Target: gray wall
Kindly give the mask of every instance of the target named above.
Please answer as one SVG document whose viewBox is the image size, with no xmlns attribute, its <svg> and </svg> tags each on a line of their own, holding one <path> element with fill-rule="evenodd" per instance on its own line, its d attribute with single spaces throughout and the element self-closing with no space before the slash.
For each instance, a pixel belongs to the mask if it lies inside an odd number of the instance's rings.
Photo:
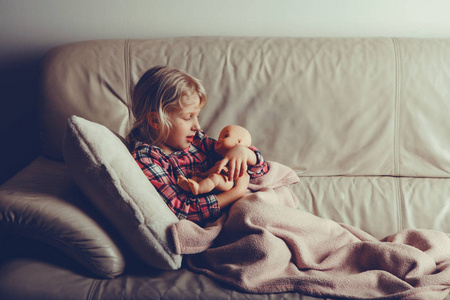
<svg viewBox="0 0 450 300">
<path fill-rule="evenodd" d="M 31 161 L 39 154 L 39 149 L 35 118 L 36 97 L 38 90 L 39 63 L 42 56 L 49 48 L 65 43 L 90 39 L 119 38 L 141 38 L 208 35 L 271 36 L 308 36 L 359 37 L 382 36 L 411 37 L 437 37 L 450 38 L 450 1 L 446 0 L 184 0 L 76 0 L 0 0 L 0 83 L 1 87 L 0 126 L 0 182 L 4 181 Z"/>
</svg>

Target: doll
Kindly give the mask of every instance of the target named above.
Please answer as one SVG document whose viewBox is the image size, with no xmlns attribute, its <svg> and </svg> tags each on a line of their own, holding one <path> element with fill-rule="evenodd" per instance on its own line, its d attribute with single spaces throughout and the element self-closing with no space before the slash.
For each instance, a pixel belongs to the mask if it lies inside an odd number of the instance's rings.
<svg viewBox="0 0 450 300">
<path fill-rule="evenodd" d="M 218 163 L 214 166 L 204 173 L 198 172 L 193 172 L 191 178 L 187 178 L 182 176 L 178 177 L 177 183 L 183 190 L 192 192 L 195 195 L 208 193 L 214 190 L 214 189 L 221 192 L 230 190 L 234 186 L 235 182 L 233 180 L 229 180 L 226 167 L 223 171 L 226 173 L 218 173 Z M 223 128 L 215 144 L 214 149 L 219 155 L 224 156 L 232 148 L 237 145 L 241 145 L 247 147 L 251 147 L 251 134 L 244 128 L 237 125 L 230 125 Z M 238 184 L 246 184 L 248 187 L 249 176 L 246 172 L 243 176 L 236 179 L 236 184 L 240 181 L 243 181 Z"/>
</svg>

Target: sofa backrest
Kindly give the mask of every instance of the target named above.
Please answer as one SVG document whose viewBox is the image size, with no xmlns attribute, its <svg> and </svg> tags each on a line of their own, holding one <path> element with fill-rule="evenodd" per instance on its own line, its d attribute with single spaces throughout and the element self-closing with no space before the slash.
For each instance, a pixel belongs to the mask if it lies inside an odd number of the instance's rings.
<svg viewBox="0 0 450 300">
<path fill-rule="evenodd" d="M 200 114 L 202 127 L 212 137 L 216 137 L 223 126 L 236 123 L 247 128 L 253 136 L 253 142 L 262 152 L 266 159 L 280 162 L 292 167 L 302 176 L 356 175 L 430 177 L 450 177 L 450 39 L 346 38 L 282 38 L 194 37 L 139 40 L 102 40 L 81 42 L 62 46 L 49 51 L 42 65 L 42 92 L 39 112 L 42 147 L 45 155 L 61 159 L 61 143 L 67 118 L 74 114 L 105 125 L 122 136 L 126 135 L 132 122 L 128 108 L 133 87 L 143 73 L 154 65 L 170 65 L 181 69 L 202 80 L 208 95 L 208 104 Z"/>
</svg>

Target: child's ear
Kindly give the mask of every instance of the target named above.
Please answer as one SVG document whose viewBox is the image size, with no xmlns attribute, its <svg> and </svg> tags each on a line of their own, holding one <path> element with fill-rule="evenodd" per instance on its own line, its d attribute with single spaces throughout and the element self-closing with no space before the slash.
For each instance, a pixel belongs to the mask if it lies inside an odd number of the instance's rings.
<svg viewBox="0 0 450 300">
<path fill-rule="evenodd" d="M 148 117 L 148 122 L 152 128 L 157 129 L 161 128 L 160 127 L 160 124 L 156 113 L 154 112 L 152 112 L 148 114 L 147 119 Z"/>
</svg>

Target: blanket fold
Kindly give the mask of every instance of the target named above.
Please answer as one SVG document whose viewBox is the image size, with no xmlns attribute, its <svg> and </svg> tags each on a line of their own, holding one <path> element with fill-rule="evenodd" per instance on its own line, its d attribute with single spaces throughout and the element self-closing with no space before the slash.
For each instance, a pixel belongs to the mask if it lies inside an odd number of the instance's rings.
<svg viewBox="0 0 450 300">
<path fill-rule="evenodd" d="M 175 240 L 176 253 L 193 255 L 185 255 L 186 263 L 191 269 L 232 285 L 239 290 L 256 293 L 270 293 L 294 291 L 317 297 L 335 297 L 353 299 L 444 299 L 450 290 L 450 237 L 442 232 L 430 230 L 405 230 L 380 240 L 363 231 L 351 226 L 324 219 L 297 209 L 298 201 L 288 186 L 298 181 L 297 175 L 290 168 L 274 162 L 269 162 L 269 173 L 251 182 L 249 193 L 231 206 L 228 212 L 223 214 L 219 219 L 203 228 L 190 221 L 181 221 L 170 227 Z"/>
</svg>

